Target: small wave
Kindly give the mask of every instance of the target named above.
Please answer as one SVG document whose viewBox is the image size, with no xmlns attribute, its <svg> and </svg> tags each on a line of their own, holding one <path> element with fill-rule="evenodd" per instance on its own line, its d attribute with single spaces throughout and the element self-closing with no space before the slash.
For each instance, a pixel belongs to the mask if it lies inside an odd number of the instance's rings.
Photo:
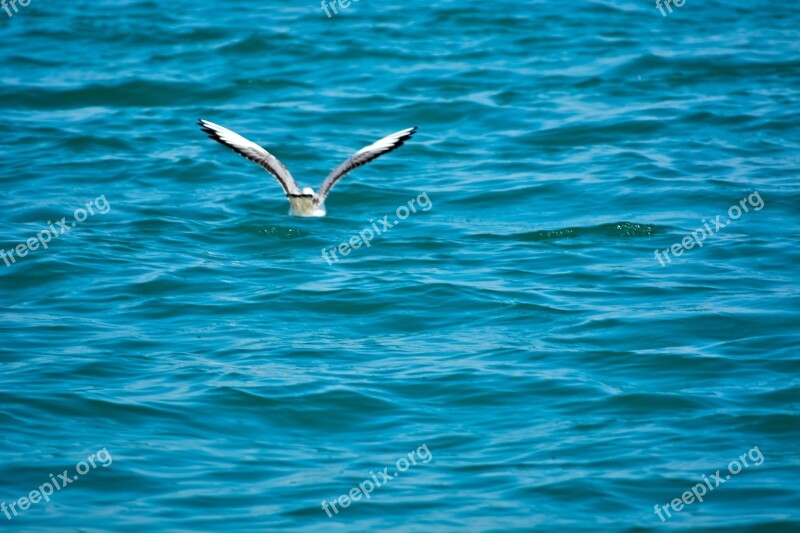
<svg viewBox="0 0 800 533">
<path fill-rule="evenodd" d="M 494 234 L 477 234 L 473 236 L 481 239 L 518 240 L 529 242 L 536 242 L 556 239 L 590 237 L 595 235 L 615 237 L 647 237 L 659 233 L 663 228 L 654 225 L 629 222 L 616 222 L 587 227 L 575 227 L 552 230 L 541 230 L 504 235 Z"/>
</svg>

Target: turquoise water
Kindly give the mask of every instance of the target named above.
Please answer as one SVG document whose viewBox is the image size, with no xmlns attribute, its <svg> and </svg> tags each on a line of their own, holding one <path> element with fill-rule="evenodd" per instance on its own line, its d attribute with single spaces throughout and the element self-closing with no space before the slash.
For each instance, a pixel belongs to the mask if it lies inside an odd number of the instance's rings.
<svg viewBox="0 0 800 533">
<path fill-rule="evenodd" d="M 258 5 L 242 2 L 33 2 L 9 17 L 0 9 L 0 114 L 3 118 L 0 248 L 15 260 L 0 264 L 0 503 L 14 508 L 0 517 L 0 529 L 18 531 L 663 531 L 797 531 L 800 526 L 800 354 L 798 281 L 800 16 L 792 2 L 690 1 L 663 16 L 652 2 L 442 2 L 361 0 L 329 18 L 316 0 Z M 263 145 L 284 162 L 303 186 L 314 186 L 352 152 L 396 130 L 420 126 L 407 145 L 347 175 L 329 195 L 326 218 L 294 218 L 274 178 L 206 137 L 194 123 L 212 119 Z M 342 246 L 384 218 L 398 223 L 359 248 Z M 62 472 L 71 483 L 34 504 Z M 414 201 L 418 211 L 400 221 L 397 209 Z M 322 251 L 342 247 L 337 260 L 327 261 Z"/>
</svg>

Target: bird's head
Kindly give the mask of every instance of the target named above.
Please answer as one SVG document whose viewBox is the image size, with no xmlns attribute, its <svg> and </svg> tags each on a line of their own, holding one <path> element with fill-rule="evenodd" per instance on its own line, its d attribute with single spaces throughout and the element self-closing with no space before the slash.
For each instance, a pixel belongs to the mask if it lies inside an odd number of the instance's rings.
<svg viewBox="0 0 800 533">
<path fill-rule="evenodd" d="M 309 187 L 305 187 L 302 189 L 302 193 L 305 195 L 314 196 L 314 194 L 315 194 L 313 189 Z"/>
</svg>

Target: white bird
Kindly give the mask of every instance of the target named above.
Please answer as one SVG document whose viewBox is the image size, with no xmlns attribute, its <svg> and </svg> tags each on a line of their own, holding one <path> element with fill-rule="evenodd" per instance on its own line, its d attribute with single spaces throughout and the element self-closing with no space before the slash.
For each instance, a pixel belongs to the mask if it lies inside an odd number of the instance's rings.
<svg viewBox="0 0 800 533">
<path fill-rule="evenodd" d="M 326 215 L 325 200 L 332 187 L 345 175 L 354 169 L 398 148 L 417 131 L 417 127 L 401 130 L 359 150 L 338 166 L 324 179 L 316 193 L 311 187 L 299 188 L 291 174 L 281 162 L 262 147 L 228 129 L 209 121 L 200 119 L 198 123 L 203 131 L 212 139 L 230 148 L 247 159 L 260 165 L 277 179 L 284 191 L 290 203 L 290 214 L 303 217 L 321 217 Z"/>
</svg>

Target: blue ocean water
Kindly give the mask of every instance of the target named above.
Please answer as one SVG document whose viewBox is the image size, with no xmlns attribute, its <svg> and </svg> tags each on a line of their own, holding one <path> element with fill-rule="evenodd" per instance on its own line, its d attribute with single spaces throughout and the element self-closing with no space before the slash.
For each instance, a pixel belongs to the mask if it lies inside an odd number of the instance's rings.
<svg viewBox="0 0 800 533">
<path fill-rule="evenodd" d="M 800 526 L 800 353 L 798 281 L 800 18 L 794 2 L 688 0 L 660 9 L 650 1 L 511 2 L 362 0 L 327 12 L 316 0 L 279 3 L 32 0 L 0 11 L 0 115 L 5 126 L 0 153 L 0 305 L 0 529 L 12 531 L 663 531 L 797 531 Z M 326 218 L 290 218 L 287 203 L 273 176 L 205 137 L 194 122 L 211 119 L 270 149 L 304 186 L 314 187 L 352 152 L 398 129 L 420 126 L 407 145 L 347 175 L 329 195 Z"/>
</svg>

